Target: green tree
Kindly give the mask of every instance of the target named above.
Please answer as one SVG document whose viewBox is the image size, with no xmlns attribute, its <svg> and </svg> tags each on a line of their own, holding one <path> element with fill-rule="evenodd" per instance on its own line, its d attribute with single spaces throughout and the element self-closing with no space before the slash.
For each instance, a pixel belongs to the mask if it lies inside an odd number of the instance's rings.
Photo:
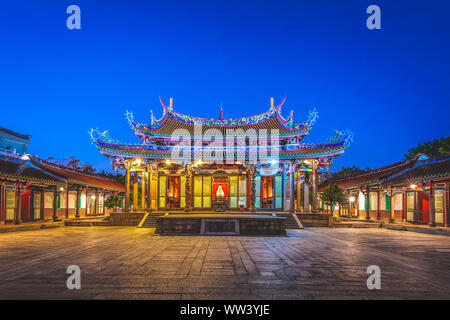
<svg viewBox="0 0 450 320">
<path fill-rule="evenodd" d="M 96 169 L 90 164 L 82 164 L 81 167 L 81 172 L 88 174 L 94 174 L 96 173 Z"/>
<path fill-rule="evenodd" d="M 330 177 L 332 179 L 339 179 L 351 176 L 354 176 L 362 174 L 370 170 L 369 168 L 363 169 L 360 168 L 356 166 L 353 166 L 349 167 L 343 167 L 339 170 L 335 172 L 332 173 Z"/>
<path fill-rule="evenodd" d="M 419 143 L 415 148 L 410 148 L 404 156 L 405 159 L 410 159 L 418 154 L 423 153 L 431 157 L 438 157 L 444 155 L 450 154 L 450 136 L 446 137 L 441 137 L 440 139 L 436 139 L 432 141 L 428 141 L 423 143 Z"/>
<path fill-rule="evenodd" d="M 108 173 L 103 170 L 101 171 L 103 172 L 98 173 L 98 175 L 114 180 L 124 185 L 125 185 L 125 175 L 122 173 L 117 172 L 115 173 Z"/>
<path fill-rule="evenodd" d="M 105 206 L 109 209 L 114 209 L 114 211 L 118 208 L 122 206 L 122 200 L 119 196 L 118 194 L 113 193 L 109 195 L 105 202 Z"/>
<path fill-rule="evenodd" d="M 132 190 L 130 193 L 129 200 L 130 206 L 134 204 L 134 194 Z M 138 206 L 141 202 L 142 196 L 140 192 L 138 192 Z"/>
<path fill-rule="evenodd" d="M 338 204 L 342 205 L 346 203 L 347 203 L 347 198 L 342 190 L 335 184 L 331 184 L 327 186 L 327 187 L 322 193 L 322 198 L 325 204 L 331 207 L 333 212 L 336 205 Z"/>
<path fill-rule="evenodd" d="M 72 155 L 66 163 L 66 166 L 70 168 L 75 170 L 79 170 L 81 168 L 80 161 L 74 157 Z"/>
</svg>

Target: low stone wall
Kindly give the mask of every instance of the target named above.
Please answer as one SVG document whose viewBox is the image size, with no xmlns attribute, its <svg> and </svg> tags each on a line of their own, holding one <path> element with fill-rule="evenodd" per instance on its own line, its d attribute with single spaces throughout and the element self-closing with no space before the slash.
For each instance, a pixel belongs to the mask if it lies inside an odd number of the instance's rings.
<svg viewBox="0 0 450 320">
<path fill-rule="evenodd" d="M 300 221 L 304 227 L 327 227 L 331 226 L 332 222 L 332 216 L 328 214 L 306 213 L 298 213 L 300 214 L 296 214 Z"/>
<path fill-rule="evenodd" d="M 285 219 L 280 217 L 264 216 L 251 216 L 239 214 L 183 214 L 158 217 L 156 221 L 156 234 L 171 235 L 201 235 L 205 234 L 214 235 L 229 235 L 233 234 L 237 235 L 280 236 L 286 235 L 285 226 Z M 228 221 L 236 226 L 236 229 L 225 231 L 209 232 L 205 226 L 206 221 L 217 222 L 218 220 L 224 223 Z"/>
<path fill-rule="evenodd" d="M 141 220 L 142 220 L 146 213 L 144 212 L 111 212 L 110 215 L 110 225 L 115 226 L 138 226 Z"/>
<path fill-rule="evenodd" d="M 248 219 L 242 218 L 244 219 L 239 219 L 240 227 L 240 234 L 245 235 L 286 235 L 285 226 L 285 218 L 273 219 Z"/>
<path fill-rule="evenodd" d="M 163 217 L 158 217 L 156 223 L 156 229 L 155 233 L 160 234 L 200 234 L 201 223 L 201 219 L 195 218 L 182 218 L 176 219 L 172 218 L 168 219 Z"/>
</svg>

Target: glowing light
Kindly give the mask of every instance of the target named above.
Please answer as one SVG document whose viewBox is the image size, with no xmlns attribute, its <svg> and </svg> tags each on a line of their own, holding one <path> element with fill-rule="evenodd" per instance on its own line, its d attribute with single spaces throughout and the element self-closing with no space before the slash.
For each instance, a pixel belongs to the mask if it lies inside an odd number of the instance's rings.
<svg viewBox="0 0 450 320">
<path fill-rule="evenodd" d="M 133 164 L 136 165 L 140 165 L 142 162 L 142 160 L 140 159 L 136 159 Z"/>
<path fill-rule="evenodd" d="M 95 195 L 91 195 L 91 199 L 94 200 L 95 200 Z"/>
<path fill-rule="evenodd" d="M 311 162 L 310 160 L 304 160 L 303 162 L 308 165 L 312 163 Z"/>
<path fill-rule="evenodd" d="M 169 165 L 173 162 L 172 161 L 168 159 L 164 162 L 168 165 Z"/>
<path fill-rule="evenodd" d="M 61 186 L 60 191 L 63 191 L 65 189 L 62 187 Z"/>
<path fill-rule="evenodd" d="M 417 186 L 415 184 L 411 184 L 410 187 L 411 189 L 415 189 Z"/>
<path fill-rule="evenodd" d="M 274 165 L 278 162 L 275 160 L 271 160 L 271 164 Z"/>
<path fill-rule="evenodd" d="M 216 195 L 219 198 L 223 198 L 225 195 L 221 185 L 220 184 L 217 190 Z"/>
<path fill-rule="evenodd" d="M 199 161 L 196 161 L 195 166 L 198 166 L 204 164 L 205 162 L 201 160 L 197 160 Z"/>
<path fill-rule="evenodd" d="M 355 197 L 354 196 L 350 196 L 349 200 L 351 203 L 355 201 Z"/>
</svg>

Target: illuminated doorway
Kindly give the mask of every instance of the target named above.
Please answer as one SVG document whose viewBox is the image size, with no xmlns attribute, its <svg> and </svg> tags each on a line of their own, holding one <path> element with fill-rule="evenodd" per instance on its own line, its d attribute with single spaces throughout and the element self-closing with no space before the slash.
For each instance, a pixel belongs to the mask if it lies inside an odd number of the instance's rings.
<svg viewBox="0 0 450 320">
<path fill-rule="evenodd" d="M 167 208 L 180 208 L 180 176 L 168 176 L 167 185 L 167 191 L 166 195 L 167 201 Z"/>
<path fill-rule="evenodd" d="M 272 176 L 262 176 L 261 179 L 261 208 L 273 208 L 274 206 L 274 177 Z"/>
</svg>

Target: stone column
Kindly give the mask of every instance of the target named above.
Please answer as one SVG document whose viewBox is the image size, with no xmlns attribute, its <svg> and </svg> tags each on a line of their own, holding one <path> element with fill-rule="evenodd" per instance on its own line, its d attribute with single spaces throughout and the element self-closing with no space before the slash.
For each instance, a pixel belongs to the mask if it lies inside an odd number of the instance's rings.
<svg viewBox="0 0 450 320">
<path fill-rule="evenodd" d="M 15 224 L 20 224 L 21 222 L 21 195 L 22 189 L 19 182 L 18 184 L 17 182 L 16 193 L 16 200 L 15 219 Z"/>
<path fill-rule="evenodd" d="M 68 220 L 69 216 L 69 187 L 67 184 L 66 189 L 66 217 Z"/>
<path fill-rule="evenodd" d="M 53 215 L 52 217 L 53 221 L 57 221 L 58 217 L 57 216 L 57 203 L 59 194 L 57 190 L 57 187 L 54 187 L 53 198 Z"/>
<path fill-rule="evenodd" d="M 77 188 L 76 195 L 76 213 L 75 218 L 79 218 L 80 216 L 80 200 L 81 192 L 80 188 Z"/>
<path fill-rule="evenodd" d="M 191 211 L 191 172 L 188 164 L 185 168 L 186 177 L 185 196 L 185 203 L 186 201 L 185 208 L 185 212 L 187 212 Z"/>
<path fill-rule="evenodd" d="M 35 195 L 33 190 L 31 188 L 30 199 L 30 203 L 29 207 L 30 215 L 30 221 L 34 221 L 35 219 L 35 214 L 34 201 L 34 197 Z"/>
<path fill-rule="evenodd" d="M 405 188 L 403 188 L 402 199 L 402 222 L 404 222 L 406 221 L 407 213 L 407 205 L 406 192 Z"/>
<path fill-rule="evenodd" d="M 295 198 L 294 181 L 294 174 L 291 169 L 289 177 L 290 181 L 290 212 L 293 213 L 295 212 L 295 204 L 294 200 Z"/>
<path fill-rule="evenodd" d="M 151 164 L 147 164 L 147 202 L 147 211 L 152 211 L 151 196 L 151 189 L 152 173 L 152 169 Z"/>
<path fill-rule="evenodd" d="M 94 215 L 99 215 L 99 194 L 98 189 L 95 189 L 95 194 L 94 211 Z"/>
<path fill-rule="evenodd" d="M 141 210 L 144 211 L 146 207 L 146 200 L 145 196 L 146 192 L 146 172 L 144 171 L 142 171 L 141 189 Z"/>
<path fill-rule="evenodd" d="M 395 194 L 391 188 L 390 201 L 390 218 L 389 222 L 393 223 L 394 221 L 395 223 L 395 214 L 394 203 L 395 205 L 394 198 Z"/>
<path fill-rule="evenodd" d="M 435 227 L 435 212 L 434 193 L 434 188 L 433 183 L 434 182 L 430 181 L 429 201 L 429 226 L 431 227 Z"/>
<path fill-rule="evenodd" d="M 313 160 L 312 182 L 312 191 L 313 195 L 312 208 L 312 212 L 314 212 L 315 213 L 317 209 L 317 167 L 316 160 Z"/>
<path fill-rule="evenodd" d="M 125 212 L 129 212 L 130 198 L 130 170 L 129 165 L 130 164 L 126 163 L 126 170 L 125 189 L 125 202 L 124 206 L 125 206 L 124 210 Z"/>
<path fill-rule="evenodd" d="M 138 173 L 136 172 L 134 172 L 133 179 L 133 211 L 138 211 L 139 207 L 138 195 L 139 193 L 138 180 Z"/>
<path fill-rule="evenodd" d="M 255 178 L 256 169 L 254 165 L 250 165 L 249 172 L 249 177 L 251 182 L 250 184 L 251 188 L 250 201 L 250 210 L 251 212 L 255 212 L 256 191 L 256 187 Z"/>
<path fill-rule="evenodd" d="M 106 203 L 105 205 L 106 201 L 107 197 L 106 198 L 106 193 L 107 192 L 103 191 L 103 201 L 102 214 L 104 215 L 106 212 Z M 113 209 L 114 211 L 114 208 Z"/>
<path fill-rule="evenodd" d="M 356 217 L 358 218 L 360 217 L 359 206 L 359 197 L 360 191 L 358 188 L 356 197 L 355 201 L 356 207 Z"/>
<path fill-rule="evenodd" d="M 450 227 L 450 219 L 449 215 L 450 215 L 449 205 L 450 201 L 449 196 L 449 184 L 447 183 L 445 184 L 444 199 L 444 223 L 446 227 Z"/>
<path fill-rule="evenodd" d="M 45 218 L 45 212 L 44 214 L 45 208 L 45 190 L 43 189 L 41 189 L 40 193 L 41 193 L 40 210 L 40 218 L 43 219 Z"/>
<path fill-rule="evenodd" d="M 366 202 L 366 220 L 370 220 L 370 190 L 369 186 L 366 186 L 365 200 Z"/>
<path fill-rule="evenodd" d="M 377 220 L 381 220 L 380 203 L 380 186 L 378 186 L 377 189 Z"/>
<path fill-rule="evenodd" d="M 415 190 L 414 193 L 414 210 L 413 219 L 413 223 L 418 223 L 419 221 L 419 195 L 418 190 Z"/>
<path fill-rule="evenodd" d="M 303 186 L 304 184 L 304 211 L 305 213 L 309 213 L 309 186 L 307 182 L 307 173 L 305 173 L 304 181 Z"/>
</svg>

